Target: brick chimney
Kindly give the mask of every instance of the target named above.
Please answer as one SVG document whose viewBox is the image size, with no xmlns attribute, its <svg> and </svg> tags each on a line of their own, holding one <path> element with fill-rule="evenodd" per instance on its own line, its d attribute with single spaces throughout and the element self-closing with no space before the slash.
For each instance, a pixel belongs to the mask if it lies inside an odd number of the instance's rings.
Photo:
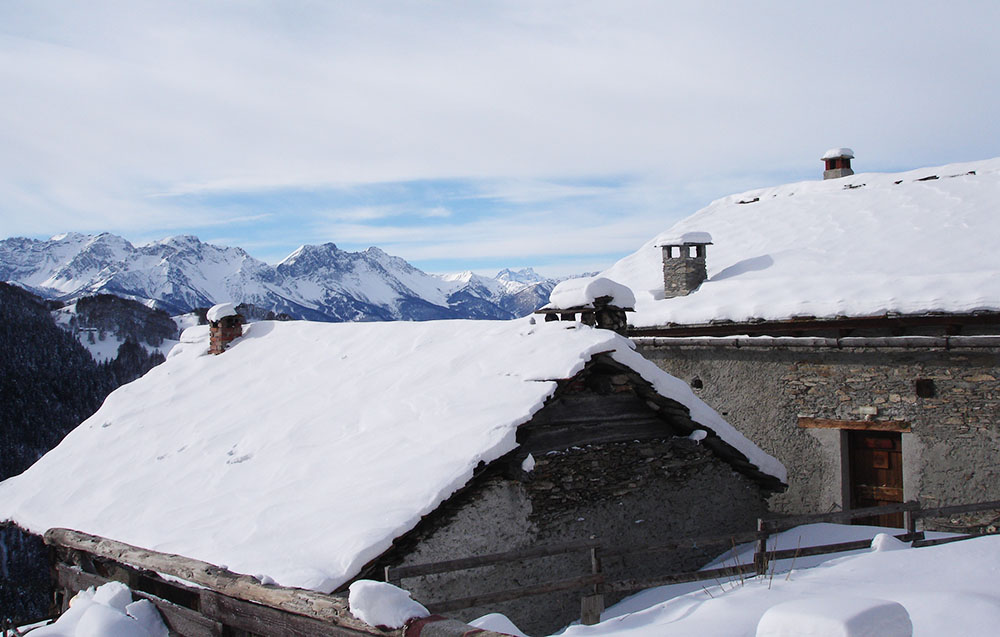
<svg viewBox="0 0 1000 637">
<path fill-rule="evenodd" d="M 705 232 L 688 232 L 675 237 L 668 238 L 660 245 L 662 252 L 664 287 L 664 299 L 687 295 L 694 291 L 707 279 L 706 256 L 706 246 L 712 244 L 711 234 Z"/>
<path fill-rule="evenodd" d="M 210 346 L 208 352 L 215 355 L 223 353 L 230 343 L 243 334 L 242 326 L 243 317 L 237 313 L 232 303 L 222 303 L 211 307 L 205 315 L 209 323 Z"/>
<path fill-rule="evenodd" d="M 854 157 L 853 149 L 848 148 L 834 148 L 827 151 L 820 160 L 825 161 L 824 180 L 833 179 L 849 176 L 855 174 L 851 167 L 851 161 Z"/>
</svg>

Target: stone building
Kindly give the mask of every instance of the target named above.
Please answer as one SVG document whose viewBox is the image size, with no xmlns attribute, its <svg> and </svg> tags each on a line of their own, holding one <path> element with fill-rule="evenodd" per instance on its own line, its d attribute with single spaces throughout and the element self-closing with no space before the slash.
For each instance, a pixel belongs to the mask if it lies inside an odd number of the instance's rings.
<svg viewBox="0 0 1000 637">
<path fill-rule="evenodd" d="M 994 202 L 1000 199 L 1000 159 L 890 174 L 858 174 L 835 181 L 807 182 L 757 190 L 717 200 L 604 273 L 633 287 L 637 300 L 629 331 L 640 352 L 663 369 L 691 384 L 695 392 L 789 469 L 788 490 L 771 498 L 771 508 L 790 513 L 811 513 L 915 500 L 930 506 L 1000 500 L 1000 262 L 994 255 L 999 235 Z M 710 231 L 715 243 L 707 264 L 707 279 L 690 295 L 671 298 L 670 270 L 660 268 L 657 246 L 668 237 L 696 230 Z M 987 525 L 996 521 L 989 516 L 936 522 L 939 527 Z"/>
<path fill-rule="evenodd" d="M 637 354 L 627 337 L 578 322 L 517 320 L 332 324 L 303 322 L 255 322 L 219 356 L 206 356 L 208 327 L 189 328 L 163 366 L 108 397 L 101 409 L 22 475 L 0 484 L 0 520 L 11 520 L 40 535 L 54 525 L 208 562 L 267 582 L 328 592 L 342 591 L 356 578 L 382 579 L 384 568 L 454 559 L 578 540 L 596 540 L 609 547 L 636 547 L 674 539 L 752 530 L 770 495 L 784 488 L 785 469 L 732 427 L 680 382 Z M 520 567 L 490 567 L 401 581 L 424 604 L 591 573 L 588 553 L 525 562 Z M 581 590 L 462 611 L 462 619 L 501 610 L 529 632 L 552 631 L 579 617 Z M 651 557 L 606 559 L 603 573 L 612 580 L 695 569 L 720 551 L 716 545 L 705 551 L 660 552 Z"/>
</svg>

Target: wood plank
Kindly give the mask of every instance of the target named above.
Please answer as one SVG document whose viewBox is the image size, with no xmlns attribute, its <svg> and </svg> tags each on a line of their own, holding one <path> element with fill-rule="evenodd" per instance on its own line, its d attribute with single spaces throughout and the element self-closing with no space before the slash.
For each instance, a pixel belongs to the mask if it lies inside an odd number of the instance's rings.
<svg viewBox="0 0 1000 637">
<path fill-rule="evenodd" d="M 939 545 L 961 541 L 969 540 L 991 535 L 996 535 L 999 533 L 983 533 L 979 534 L 964 535 L 953 537 L 949 537 L 930 539 L 924 539 L 914 542 L 913 546 L 916 548 Z"/>
<path fill-rule="evenodd" d="M 232 628 L 243 630 L 256 635 L 278 635 L 292 637 L 355 637 L 361 634 L 370 634 L 375 631 L 363 633 L 328 622 L 287 612 L 218 594 L 212 591 L 204 590 L 202 594 L 201 604 L 202 612 L 205 616 Z"/>
<path fill-rule="evenodd" d="M 799 557 L 828 554 L 867 549 L 871 547 L 872 539 L 805 547 L 794 549 L 781 550 L 768 552 L 769 560 L 793 559 Z M 913 542 L 924 539 L 924 532 L 920 532 L 894 535 L 894 537 L 904 542 Z"/>
<path fill-rule="evenodd" d="M 748 531 L 723 535 L 692 537 L 681 538 L 668 542 L 635 546 L 628 548 L 610 548 L 601 550 L 601 558 L 628 556 L 638 554 L 649 554 L 681 549 L 696 549 L 710 546 L 723 545 L 730 546 L 734 544 L 756 541 L 768 535 L 766 532 Z"/>
<path fill-rule="evenodd" d="M 930 517 L 945 517 L 956 514 L 995 510 L 1000 510 L 1000 501 L 990 501 L 981 503 L 958 505 L 952 505 L 941 507 L 922 509 L 919 512 L 919 517 L 923 518 Z"/>
<path fill-rule="evenodd" d="M 770 518 L 765 521 L 768 528 L 773 531 L 782 530 L 805 524 L 820 522 L 847 522 L 855 518 L 909 511 L 917 512 L 921 510 L 918 502 L 913 501 L 885 506 L 863 508 L 822 514 L 813 514 L 793 516 L 778 518 Z"/>
<path fill-rule="evenodd" d="M 560 544 L 538 546 L 496 553 L 437 562 L 403 566 L 387 569 L 386 575 L 390 580 L 469 569 L 479 567 L 563 554 L 579 551 L 588 551 L 594 548 L 600 548 L 601 544 L 596 540 L 579 540 Z"/>
<path fill-rule="evenodd" d="M 222 625 L 207 618 L 195 611 L 176 605 L 157 597 L 141 591 L 132 590 L 133 596 L 148 600 L 156 606 L 172 635 L 182 635 L 186 637 L 220 637 L 223 633 Z M 57 586 L 74 593 L 92 586 L 98 587 L 112 580 L 62 564 L 55 564 Z"/>
<path fill-rule="evenodd" d="M 46 532 L 44 539 L 47 544 L 92 554 L 140 569 L 163 573 L 221 593 L 230 597 L 341 625 L 362 634 L 379 634 L 376 630 L 351 616 L 346 597 L 329 595 L 307 590 L 261 584 L 251 576 L 238 574 L 208 563 L 178 555 L 162 553 L 68 529 L 55 528 Z"/>
<path fill-rule="evenodd" d="M 798 417 L 798 426 L 802 428 L 837 429 L 842 429 L 866 431 L 884 431 L 906 433 L 913 431 L 909 422 L 901 420 L 884 420 L 880 421 L 872 420 L 842 420 L 808 417 Z"/>
<path fill-rule="evenodd" d="M 902 502 L 903 490 L 901 487 L 863 485 L 856 485 L 853 490 L 859 495 L 876 500 L 883 500 L 891 502 Z"/>
<path fill-rule="evenodd" d="M 681 583 L 732 578 L 755 574 L 755 566 L 751 563 L 742 565 L 702 571 L 697 571 L 674 574 L 654 578 L 638 579 L 626 579 L 605 583 L 604 588 L 608 591 L 621 592 L 625 593 L 638 591 L 653 587 Z"/>
<path fill-rule="evenodd" d="M 533 586 L 527 586 L 462 598 L 430 603 L 426 605 L 429 611 L 433 613 L 441 613 L 495 603 L 560 591 L 584 589 L 604 582 L 604 575 L 587 575 L 581 577 L 551 582 Z"/>
</svg>

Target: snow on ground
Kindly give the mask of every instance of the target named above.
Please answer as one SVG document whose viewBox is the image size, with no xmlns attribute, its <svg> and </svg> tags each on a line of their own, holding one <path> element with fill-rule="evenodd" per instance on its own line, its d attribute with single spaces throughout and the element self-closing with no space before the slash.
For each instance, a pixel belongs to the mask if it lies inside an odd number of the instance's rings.
<svg viewBox="0 0 1000 637">
<path fill-rule="evenodd" d="M 755 637 L 761 618 L 770 611 L 771 634 L 826 635 L 869 635 L 867 628 L 881 620 L 883 626 L 898 627 L 902 622 L 893 603 L 902 606 L 912 624 L 914 637 L 939 637 L 947 634 L 971 637 L 996 635 L 1000 624 L 1000 595 L 995 584 L 1000 576 L 1000 536 L 991 536 L 916 550 L 884 535 L 873 542 L 874 549 L 797 560 L 792 570 L 781 572 L 782 564 L 774 576 L 662 587 L 640 593 L 607 610 L 600 624 L 593 626 L 573 625 L 561 633 L 566 637 L 636 637 L 669 635 L 679 637 Z M 831 543 L 871 536 L 871 531 L 895 532 L 899 530 L 833 525 L 811 525 L 784 532 L 779 547 L 796 547 L 800 535 L 802 546 L 815 543 Z M 798 624 L 796 633 L 787 632 L 793 617 Z M 713 568 L 719 562 L 733 563 L 733 556 L 721 556 Z M 850 615 L 868 617 L 864 622 L 851 622 Z M 814 620 L 802 619 L 805 611 L 817 616 Z M 876 615 L 864 615 L 877 605 Z M 750 557 L 743 548 L 742 562 Z M 787 631 L 775 632 L 777 626 Z"/>
<path fill-rule="evenodd" d="M 1000 225 L 996 221 L 996 201 L 1000 200 L 1000 162 L 1000 158 L 891 174 L 864 173 L 833 180 L 803 182 L 754 190 L 722 198 L 680 222 L 600 274 L 630 287 L 637 295 L 636 313 L 628 318 L 633 325 L 698 324 L 716 320 L 780 319 L 801 316 L 832 317 L 947 311 L 1000 310 L 1000 262 L 995 247 L 1000 244 Z M 663 300 L 662 255 L 658 246 L 687 232 L 710 232 L 713 244 L 707 251 L 708 280 L 689 296 Z"/>
<path fill-rule="evenodd" d="M 164 364 L 111 394 L 100 409 L 23 474 L 0 483 L 0 520 L 11 519 L 39 535 L 51 527 L 68 527 L 155 550 L 179 554 L 228 567 L 237 572 L 267 576 L 280 584 L 329 591 L 345 582 L 468 480 L 479 461 L 489 462 L 516 448 L 516 426 L 529 420 L 556 388 L 555 379 L 571 378 L 595 353 L 606 352 L 647 379 L 661 394 L 687 405 L 701 428 L 713 430 L 764 471 L 785 481 L 785 467 L 746 440 L 686 386 L 634 352 L 630 341 L 612 332 L 563 321 L 536 325 L 520 320 L 369 323 L 260 322 L 254 324 L 220 356 L 206 356 L 208 326 L 188 328 Z"/>
<path fill-rule="evenodd" d="M 125 585 L 118 582 L 109 582 L 96 589 L 92 587 L 77 594 L 70 602 L 70 607 L 55 623 L 28 631 L 32 637 L 167 637 L 169 631 L 160 618 L 159 612 L 151 602 L 144 600 L 133 602 L 131 592 Z"/>
</svg>

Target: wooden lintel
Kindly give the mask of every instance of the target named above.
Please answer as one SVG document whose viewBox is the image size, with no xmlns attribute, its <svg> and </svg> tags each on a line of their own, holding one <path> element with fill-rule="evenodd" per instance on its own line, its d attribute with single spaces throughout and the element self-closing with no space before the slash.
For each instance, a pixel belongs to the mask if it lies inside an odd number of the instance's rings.
<svg viewBox="0 0 1000 637">
<path fill-rule="evenodd" d="M 802 428 L 835 429 L 841 429 L 871 431 L 883 431 L 907 433 L 911 433 L 911 425 L 907 421 L 899 420 L 839 420 L 823 418 L 805 417 L 798 417 L 798 426 Z"/>
</svg>

